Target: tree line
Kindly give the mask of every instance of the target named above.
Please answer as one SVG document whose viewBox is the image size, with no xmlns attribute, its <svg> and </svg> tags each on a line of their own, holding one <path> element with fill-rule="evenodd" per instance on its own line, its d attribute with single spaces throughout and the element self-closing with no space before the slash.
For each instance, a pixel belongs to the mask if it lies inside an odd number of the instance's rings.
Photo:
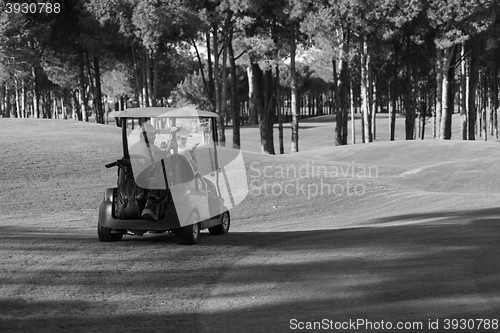
<svg viewBox="0 0 500 333">
<path fill-rule="evenodd" d="M 58 7 L 58 11 L 7 11 L 5 6 L 0 15 L 0 113 L 5 117 L 63 118 L 104 123 L 110 103 L 118 110 L 133 106 L 158 106 L 192 104 L 219 114 L 218 141 L 225 143 L 225 126 L 232 126 L 234 144 L 240 145 L 239 127 L 244 124 L 259 125 L 263 153 L 275 154 L 273 126 L 278 123 L 279 153 L 283 153 L 283 122 L 292 122 L 292 153 L 299 150 L 299 118 L 305 114 L 312 115 L 335 114 L 335 127 L 331 130 L 337 146 L 355 142 L 354 115 L 361 114 L 361 142 L 370 142 L 376 139 L 376 113 L 388 112 L 390 121 L 390 140 L 394 140 L 396 115 L 404 115 L 406 140 L 423 138 L 428 120 L 432 119 L 433 138 L 450 139 L 452 113 L 461 113 L 462 139 L 498 137 L 498 74 L 500 43 L 500 2 L 493 0 L 365 0 L 361 1 L 343 0 L 203 0 L 117 0 L 109 1 L 87 0 L 46 1 Z"/>
</svg>

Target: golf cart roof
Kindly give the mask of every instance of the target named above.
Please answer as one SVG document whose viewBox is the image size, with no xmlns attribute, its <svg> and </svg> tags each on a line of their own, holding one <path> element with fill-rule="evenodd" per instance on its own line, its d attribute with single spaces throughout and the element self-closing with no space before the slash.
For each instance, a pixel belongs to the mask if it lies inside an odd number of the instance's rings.
<svg viewBox="0 0 500 333">
<path fill-rule="evenodd" d="M 179 108 L 169 107 L 153 107 L 131 108 L 124 111 L 114 111 L 109 114 L 109 117 L 124 118 L 146 118 L 144 117 L 153 118 L 193 118 L 206 117 L 215 118 L 219 116 L 216 113 L 207 111 L 200 110 L 193 106 L 187 106 Z"/>
</svg>

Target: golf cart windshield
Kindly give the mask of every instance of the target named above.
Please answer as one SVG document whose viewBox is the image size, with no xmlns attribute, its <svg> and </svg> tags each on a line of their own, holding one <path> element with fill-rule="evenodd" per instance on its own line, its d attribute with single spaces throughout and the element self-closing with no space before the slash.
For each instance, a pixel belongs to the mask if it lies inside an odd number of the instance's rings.
<svg viewBox="0 0 500 333">
<path fill-rule="evenodd" d="M 114 116 L 121 119 L 124 154 L 124 158 L 130 161 L 133 171 L 134 178 L 138 186 L 149 189 L 163 189 L 168 187 L 172 192 L 173 200 L 183 201 L 181 193 L 212 188 L 224 199 L 224 204 L 228 210 L 233 207 L 244 199 L 248 193 L 248 186 L 244 161 L 239 147 L 228 147 L 220 145 L 215 141 L 217 113 L 202 111 L 189 106 L 182 108 L 144 108 L 130 109 L 118 112 Z M 131 130 L 126 128 L 127 119 L 142 119 L 141 125 Z"/>
<path fill-rule="evenodd" d="M 164 117 L 160 118 L 152 118 L 141 126 L 136 128 L 129 133 L 127 142 L 129 154 L 133 157 L 134 165 L 134 169 L 139 171 L 134 174 L 138 174 L 149 165 L 147 159 L 159 160 L 157 159 L 175 155 L 182 156 L 190 163 L 185 168 L 193 170 L 185 170 L 187 174 L 194 173 L 199 173 L 203 175 L 212 173 L 217 170 L 214 151 L 213 130 L 209 118 L 191 117 L 193 118 L 173 118 Z M 138 158 L 143 155 L 145 158 Z M 188 179 L 193 176 L 187 176 Z"/>
<path fill-rule="evenodd" d="M 147 137 L 152 139 L 149 143 L 154 151 L 161 149 L 166 149 L 168 143 L 175 139 L 179 146 L 183 150 L 192 148 L 196 145 L 206 146 L 207 145 L 213 145 L 213 133 L 208 118 L 191 118 L 187 119 L 177 118 L 153 118 L 141 126 L 137 127 L 128 134 L 128 143 L 129 153 L 134 154 L 137 150 L 146 152 L 143 154 L 148 156 L 147 144 L 143 132 L 143 127 L 147 127 L 146 132 Z"/>
</svg>

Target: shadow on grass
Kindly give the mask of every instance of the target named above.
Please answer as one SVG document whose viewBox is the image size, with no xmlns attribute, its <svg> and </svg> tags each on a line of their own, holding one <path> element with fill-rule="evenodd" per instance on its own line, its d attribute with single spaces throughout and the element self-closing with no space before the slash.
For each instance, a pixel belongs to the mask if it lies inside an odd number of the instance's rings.
<svg viewBox="0 0 500 333">
<path fill-rule="evenodd" d="M 431 219 L 424 223 L 347 229 L 290 232 L 232 233 L 217 238 L 204 234 L 199 245 L 190 247 L 173 245 L 173 237 L 161 236 L 130 240 L 112 244 L 102 244 L 87 235 L 77 241 L 89 243 L 88 256 L 97 251 L 106 260 L 81 261 L 82 268 L 65 271 L 62 267 L 54 271 L 65 280 L 46 275 L 44 266 L 29 279 L 18 278 L 3 282 L 19 284 L 27 289 L 57 286 L 64 283 L 75 288 L 87 287 L 97 295 L 107 294 L 111 296 L 129 289 L 123 302 L 133 302 L 137 295 L 154 298 L 161 294 L 167 303 L 182 299 L 190 300 L 189 306 L 177 313 L 151 308 L 132 307 L 129 313 L 118 310 L 116 302 L 91 301 L 92 294 L 87 294 L 84 301 L 38 300 L 27 297 L 19 299 L 0 299 L 0 332 L 62 332 L 70 329 L 75 332 L 103 331 L 194 332 L 286 332 L 290 330 L 290 320 L 294 318 L 300 321 L 320 321 L 325 318 L 338 322 L 361 319 L 377 322 L 413 321 L 422 323 L 423 327 L 412 331 L 428 331 L 428 319 L 441 321 L 439 332 L 444 332 L 444 319 L 498 318 L 500 307 L 499 223 L 497 218 L 499 210 L 495 208 L 457 212 L 445 211 L 433 213 L 400 215 L 371 221 L 376 224 L 384 222 L 403 222 Z M 237 257 L 229 255 L 244 246 L 250 250 Z M 191 288 L 205 289 L 205 294 L 189 294 Z M 53 245 L 61 240 L 42 238 Z M 367 332 L 372 330 L 361 327 L 358 331 Z M 477 328 L 469 331 L 482 332 Z"/>
<path fill-rule="evenodd" d="M 190 313 L 182 314 L 168 314 L 140 313 L 139 309 L 136 313 L 124 314 L 116 314 L 113 308 L 105 303 L 73 301 L 32 301 L 28 302 L 22 299 L 0 300 L 0 333 L 17 333 L 32 332 L 43 333 L 92 332 L 196 332 L 196 316 Z"/>
<path fill-rule="evenodd" d="M 272 328 L 273 332 L 286 332 L 290 330 L 290 320 L 295 318 L 301 321 L 320 321 L 325 318 L 341 322 L 360 319 L 365 319 L 373 322 L 390 321 L 395 324 L 400 321 L 410 321 L 421 322 L 423 326 L 409 331 L 429 331 L 428 324 L 429 319 L 440 321 L 441 325 L 438 331 L 444 332 L 444 319 L 497 319 L 500 312 L 500 247 L 498 241 L 500 234 L 499 221 L 495 218 L 484 218 L 489 215 L 495 215 L 496 210 L 483 210 L 458 214 L 464 219 L 466 215 L 474 220 L 467 224 L 418 224 L 303 233 L 284 242 L 261 249 L 250 258 L 232 267 L 205 301 L 201 308 L 209 313 L 202 318 L 204 332 L 219 331 L 257 332 Z M 362 332 L 381 331 L 365 327 L 358 330 Z M 489 331 L 477 328 L 462 331 L 476 332 Z M 400 331 L 395 329 L 385 329 L 386 333 Z"/>
<path fill-rule="evenodd" d="M 365 224 L 381 223 L 404 222 L 409 221 L 430 220 L 438 220 L 442 222 L 474 221 L 475 218 L 496 218 L 500 223 L 500 204 L 499 207 L 482 209 L 472 210 L 452 211 L 448 210 L 433 212 L 416 213 L 396 215 L 392 216 L 375 219 L 369 221 Z"/>
</svg>

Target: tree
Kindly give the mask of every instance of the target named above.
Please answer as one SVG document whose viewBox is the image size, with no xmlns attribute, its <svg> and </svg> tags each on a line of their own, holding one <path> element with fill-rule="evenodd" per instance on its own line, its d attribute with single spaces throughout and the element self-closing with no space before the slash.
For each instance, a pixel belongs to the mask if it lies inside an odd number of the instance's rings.
<svg viewBox="0 0 500 333">
<path fill-rule="evenodd" d="M 495 5 L 495 1 L 483 1 L 477 0 L 465 2 L 454 0 L 449 0 L 445 2 L 436 0 L 431 0 L 426 12 L 430 25 L 435 29 L 436 33 L 435 43 L 438 50 L 436 59 L 437 63 L 437 83 L 440 95 L 435 98 L 439 99 L 436 121 L 440 139 L 451 139 L 451 115 L 454 109 L 454 99 L 452 95 L 452 82 L 454 78 L 455 61 L 457 52 L 457 47 L 467 41 L 476 38 L 483 33 L 492 25 L 494 16 L 492 12 Z M 469 95 L 468 111 L 469 121 L 474 121 L 475 117 L 475 112 L 472 102 L 476 99 Z M 475 94 L 475 80 L 473 77 L 470 82 L 473 86 L 469 87 L 469 94 Z M 469 72 L 475 76 L 475 70 L 472 66 Z M 474 139 L 474 134 L 471 135 L 469 126 L 469 139 Z M 471 59 L 470 65 L 475 66 L 475 59 Z M 439 117 L 439 104 L 441 104 L 441 117 Z"/>
<path fill-rule="evenodd" d="M 2 41 L 0 44 L 0 58 L 3 64 L 3 81 L 10 83 L 15 95 L 16 117 L 40 117 L 39 107 L 40 89 L 40 83 L 45 79 L 44 75 L 41 71 L 41 60 L 47 43 L 49 38 L 50 30 L 54 20 L 53 16 L 40 13 L 31 14 L 15 13 L 10 13 L 2 12 L 0 15 L 0 29 Z M 6 88 L 5 96 L 9 95 Z M 44 117 L 48 116 L 44 111 Z M 32 103 L 28 102 L 31 98 Z"/>
<path fill-rule="evenodd" d="M 350 106 L 349 99 L 350 83 L 349 64 L 351 57 L 350 47 L 351 41 L 351 22 L 348 18 L 349 5 L 347 1 L 345 2 L 331 2 L 327 5 L 319 4 L 315 7 L 314 11 L 309 12 L 302 25 L 302 30 L 313 38 L 317 47 L 330 54 L 333 72 L 333 78 L 335 105 L 336 120 L 335 135 L 335 145 L 342 145 L 347 144 L 347 116 Z"/>
<path fill-rule="evenodd" d="M 283 5 L 281 2 L 275 3 L 266 1 L 250 0 L 237 4 L 239 5 L 231 8 L 235 14 L 236 22 L 239 32 L 239 38 L 237 43 L 239 51 L 245 53 L 248 60 L 248 80 L 251 97 L 250 101 L 252 112 L 254 112 L 258 122 L 261 142 L 262 153 L 275 154 L 274 143 L 274 120 L 276 113 L 276 81 L 273 76 L 273 69 L 275 62 L 276 48 L 275 39 L 277 18 L 280 16 L 276 13 L 281 11 Z M 256 122 L 251 113 L 250 123 Z"/>
</svg>

